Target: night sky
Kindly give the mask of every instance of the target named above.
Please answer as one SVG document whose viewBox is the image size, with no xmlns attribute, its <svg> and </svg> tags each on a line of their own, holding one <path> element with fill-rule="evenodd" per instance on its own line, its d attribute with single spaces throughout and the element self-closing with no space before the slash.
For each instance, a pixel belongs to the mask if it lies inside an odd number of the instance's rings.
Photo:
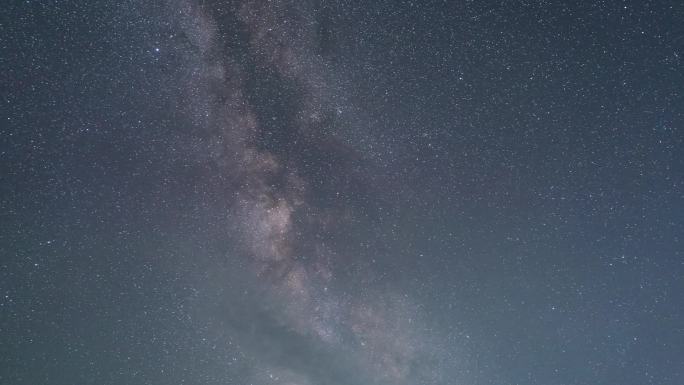
<svg viewBox="0 0 684 385">
<path fill-rule="evenodd" d="M 0 383 L 10 385 L 62 384 L 393 385 L 682 385 L 684 380 L 684 1 L 377 1 L 273 0 L 29 1 L 7 0 L 0 9 Z"/>
</svg>

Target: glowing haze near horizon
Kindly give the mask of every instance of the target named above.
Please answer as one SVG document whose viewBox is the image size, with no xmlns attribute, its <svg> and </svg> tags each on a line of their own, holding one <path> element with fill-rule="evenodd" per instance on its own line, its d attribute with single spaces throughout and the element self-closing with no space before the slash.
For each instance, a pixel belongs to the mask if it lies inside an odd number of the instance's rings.
<svg viewBox="0 0 684 385">
<path fill-rule="evenodd" d="M 443 1 L 379 2 L 170 0 L 145 2 L 15 2 L 2 9 L 2 98 L 0 264 L 0 382 L 11 384 L 237 384 L 243 385 L 680 384 L 684 379 L 682 224 L 684 205 L 682 5 L 675 2 L 572 3 Z"/>
</svg>

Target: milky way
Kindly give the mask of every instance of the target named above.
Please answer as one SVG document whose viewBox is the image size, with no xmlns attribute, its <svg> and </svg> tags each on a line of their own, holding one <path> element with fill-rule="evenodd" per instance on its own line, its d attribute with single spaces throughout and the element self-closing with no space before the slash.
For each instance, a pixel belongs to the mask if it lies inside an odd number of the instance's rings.
<svg viewBox="0 0 684 385">
<path fill-rule="evenodd" d="M 133 385 L 453 385 L 684 384 L 683 246 L 684 128 L 682 55 L 684 3 L 680 1 L 567 2 L 523 1 L 351 0 L 48 0 L 5 2 L 0 13 L 0 384 Z"/>
<path fill-rule="evenodd" d="M 369 193 L 343 204 L 337 202 L 353 183 L 366 183 L 370 178 L 363 166 L 372 170 L 372 160 L 349 144 L 360 138 L 342 138 L 334 126 L 343 101 L 337 74 L 331 72 L 322 54 L 317 27 L 319 13 L 313 6 L 298 2 L 255 2 L 241 2 L 227 13 L 185 2 L 171 5 L 171 12 L 177 14 L 191 48 L 188 52 L 188 92 L 199 127 L 206 130 L 220 177 L 230 179 L 223 194 L 231 203 L 227 214 L 234 223 L 230 230 L 242 246 L 240 251 L 251 259 L 249 271 L 266 290 L 264 294 L 279 305 L 264 310 L 267 326 L 277 338 L 257 342 L 250 340 L 270 338 L 258 332 L 251 336 L 238 336 L 248 353 L 255 355 L 253 383 L 272 383 L 274 376 L 289 384 L 330 383 L 387 383 L 398 384 L 434 381 L 440 375 L 436 354 L 438 348 L 423 328 L 420 312 L 408 296 L 394 290 L 371 284 L 373 272 L 361 270 L 341 281 L 344 265 L 355 264 L 354 257 L 336 247 L 335 233 L 358 222 L 358 212 L 378 198 Z M 224 42 L 231 33 L 239 36 L 235 42 Z M 260 350 L 280 351 L 275 358 Z M 250 346 L 260 344 L 259 350 L 249 352 Z M 231 308 L 228 313 L 244 311 Z M 262 306 L 257 299 L 253 306 Z M 299 349 L 288 346 L 305 345 Z"/>
</svg>

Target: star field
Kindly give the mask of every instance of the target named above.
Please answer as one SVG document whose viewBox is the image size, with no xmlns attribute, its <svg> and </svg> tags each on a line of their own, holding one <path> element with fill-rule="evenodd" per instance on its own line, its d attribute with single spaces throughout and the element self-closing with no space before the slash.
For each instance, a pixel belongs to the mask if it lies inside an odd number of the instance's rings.
<svg viewBox="0 0 684 385">
<path fill-rule="evenodd" d="M 674 1 L 609 2 L 451 1 L 130 0 L 118 2 L 14 1 L 0 11 L 0 384 L 452 385 L 457 384 L 684 384 L 684 247 L 684 128 L 683 5 Z"/>
</svg>

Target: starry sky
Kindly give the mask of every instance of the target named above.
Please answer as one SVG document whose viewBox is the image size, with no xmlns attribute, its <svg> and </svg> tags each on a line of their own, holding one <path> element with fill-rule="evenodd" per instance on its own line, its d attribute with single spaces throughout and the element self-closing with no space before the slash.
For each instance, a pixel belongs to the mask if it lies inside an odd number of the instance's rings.
<svg viewBox="0 0 684 385">
<path fill-rule="evenodd" d="M 684 384 L 684 4 L 680 1 L 437 1 L 215 0 L 29 1 L 9 0 L 0 11 L 0 384 L 459 385 Z"/>
</svg>

